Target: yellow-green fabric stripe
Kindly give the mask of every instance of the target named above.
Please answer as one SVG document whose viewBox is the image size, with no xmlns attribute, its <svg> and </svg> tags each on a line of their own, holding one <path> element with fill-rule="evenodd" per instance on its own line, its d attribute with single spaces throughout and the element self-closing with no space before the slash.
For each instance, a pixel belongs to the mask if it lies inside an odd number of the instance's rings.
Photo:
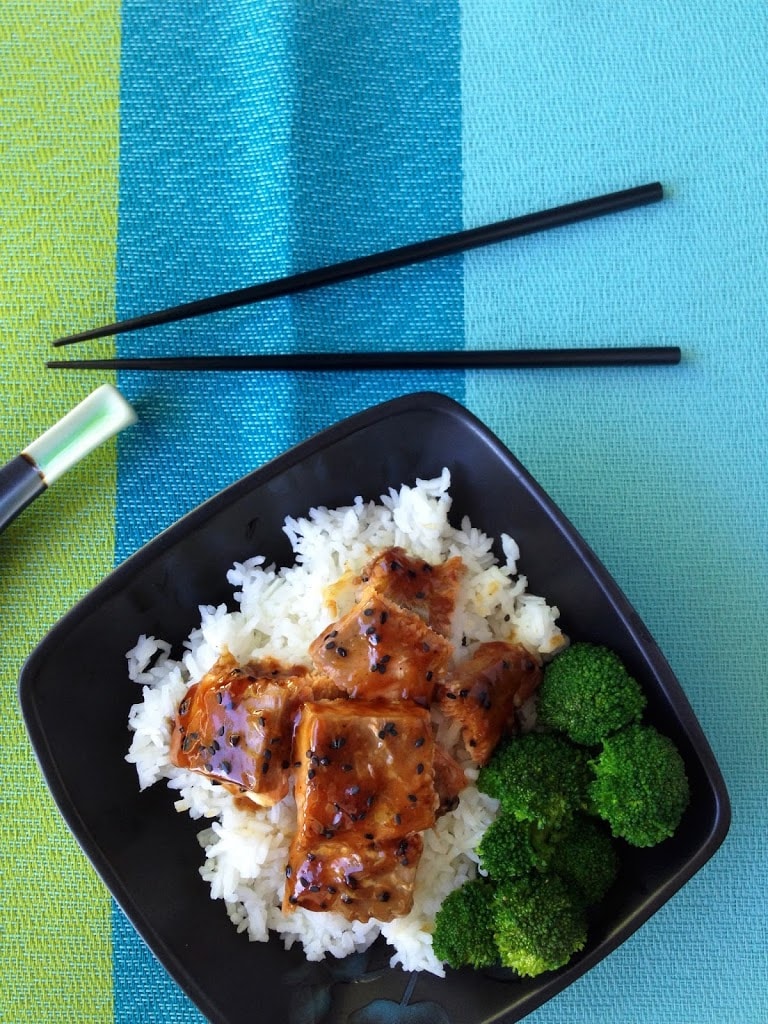
<svg viewBox="0 0 768 1024">
<path fill-rule="evenodd" d="M 0 10 L 0 440 L 0 463 L 9 459 L 104 380 L 44 371 L 52 337 L 83 324 L 114 319 L 118 181 L 120 32 L 120 0 L 67 0 L 3 0 Z M 0 849 L 0 1019 L 4 1021 L 106 1021 L 112 1018 L 110 898 L 71 836 L 49 796 L 26 737 L 15 693 L 21 663 L 49 627 L 113 567 L 116 448 L 112 441 L 65 476 L 0 535 Z"/>
</svg>

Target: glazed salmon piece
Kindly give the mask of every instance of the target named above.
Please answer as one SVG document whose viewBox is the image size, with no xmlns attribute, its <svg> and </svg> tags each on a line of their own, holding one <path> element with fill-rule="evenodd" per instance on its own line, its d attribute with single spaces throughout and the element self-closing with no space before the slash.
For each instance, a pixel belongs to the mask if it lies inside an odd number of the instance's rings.
<svg viewBox="0 0 768 1024">
<path fill-rule="evenodd" d="M 223 654 L 200 681 L 189 688 L 178 709 L 171 740 L 171 760 L 177 766 L 207 775 L 237 795 L 242 795 L 263 806 L 272 806 L 287 794 L 290 780 L 293 731 L 301 708 L 308 699 L 338 696 L 340 691 L 327 679 L 311 672 L 304 666 L 283 666 L 272 658 L 240 665 L 230 653 Z"/>
<path fill-rule="evenodd" d="M 452 644 L 429 627 L 417 613 L 404 609 L 387 597 L 372 590 L 367 590 L 360 601 L 346 614 L 321 633 L 310 645 L 309 653 L 317 669 L 328 676 L 336 685 L 355 698 L 387 700 L 413 700 L 425 705 L 431 702 L 437 683 L 441 681 L 453 651 Z"/>
<path fill-rule="evenodd" d="M 384 702 L 349 699 L 309 702 L 302 709 L 294 740 L 297 831 L 291 844 L 283 905 L 286 910 L 299 905 L 308 909 L 335 911 L 353 920 L 390 920 L 411 910 L 415 873 L 424 843 L 418 833 L 434 824 L 439 800 L 434 781 L 435 746 L 429 711 L 411 702 Z"/>
<path fill-rule="evenodd" d="M 461 723 L 463 741 L 472 760 L 480 765 L 485 765 L 501 737 L 516 728 L 516 712 L 535 692 L 541 681 L 542 672 L 540 662 L 522 645 L 496 641 L 480 644 L 470 656 L 459 664 L 440 688 L 437 703 L 445 714 Z"/>
<path fill-rule="evenodd" d="M 455 810 L 459 803 L 461 791 L 465 788 L 468 783 L 467 778 L 463 769 L 454 758 L 436 742 L 435 746 L 434 763 L 435 787 L 438 794 L 438 804 L 437 817 Z"/>
<path fill-rule="evenodd" d="M 417 614 L 436 632 L 444 636 L 450 636 L 452 619 L 462 578 L 466 570 L 462 559 L 456 555 L 443 563 L 431 564 L 421 559 L 413 558 L 403 548 L 395 546 L 382 551 L 362 570 L 357 582 L 359 596 L 370 589 L 384 595 L 397 604 Z"/>
<path fill-rule="evenodd" d="M 406 914 L 412 909 L 415 874 L 423 848 L 423 840 L 417 832 L 398 839 L 353 841 L 345 837 L 309 844 L 296 837 L 291 847 L 289 864 L 286 869 L 286 881 L 283 910 L 288 912 L 299 906 L 312 911 L 336 912 L 351 920 L 364 922 L 372 918 L 385 922 Z"/>
<path fill-rule="evenodd" d="M 344 837 L 345 841 L 361 843 L 396 838 L 432 827 L 438 802 L 434 781 L 434 741 L 429 711 L 410 702 L 381 703 L 358 700 L 309 701 L 302 709 L 294 742 L 295 790 L 299 834 L 308 841 Z"/>
</svg>

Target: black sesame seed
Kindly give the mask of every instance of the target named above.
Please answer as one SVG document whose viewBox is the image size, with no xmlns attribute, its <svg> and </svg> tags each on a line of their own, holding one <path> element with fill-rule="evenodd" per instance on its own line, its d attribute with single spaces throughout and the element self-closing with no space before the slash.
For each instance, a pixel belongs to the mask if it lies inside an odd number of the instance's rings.
<svg viewBox="0 0 768 1024">
<path fill-rule="evenodd" d="M 216 699 L 218 704 L 221 705 L 223 700 L 223 695 L 221 691 L 217 691 L 216 695 Z"/>
<path fill-rule="evenodd" d="M 424 591 L 419 591 L 414 595 L 416 599 L 420 600 L 424 600 L 426 597 L 426 595 Z"/>
<path fill-rule="evenodd" d="M 310 884 L 310 879 L 306 876 L 299 876 L 299 881 L 303 887 L 307 888 Z"/>
<path fill-rule="evenodd" d="M 328 893 L 333 895 L 337 893 L 337 888 L 332 885 L 328 885 L 327 888 Z"/>
<path fill-rule="evenodd" d="M 358 794 L 360 790 L 360 785 L 352 785 L 348 790 L 349 795 L 353 796 Z"/>
<path fill-rule="evenodd" d="M 467 697 L 469 693 L 468 689 L 465 688 L 459 691 L 459 697 L 463 698 Z"/>
<path fill-rule="evenodd" d="M 340 736 L 334 739 L 330 744 L 333 749 L 339 749 L 345 745 L 346 741 L 346 737 Z"/>
<path fill-rule="evenodd" d="M 330 641 L 325 644 L 325 649 L 328 650 L 333 650 L 336 646 L 335 642 L 334 641 Z"/>
<path fill-rule="evenodd" d="M 425 738 L 422 736 L 423 737 L 418 737 L 414 742 L 414 746 L 418 748 L 422 746 L 425 742 Z"/>
<path fill-rule="evenodd" d="M 366 800 L 367 807 L 371 807 L 375 801 L 375 795 L 371 794 L 373 795 L 368 796 Z"/>
<path fill-rule="evenodd" d="M 268 761 L 264 761 L 261 768 L 262 774 L 266 774 L 268 771 L 270 766 Z"/>
<path fill-rule="evenodd" d="M 309 862 L 313 862 L 316 858 L 316 856 L 313 852 L 309 852 L 307 855 L 307 859 Z"/>
<path fill-rule="evenodd" d="M 266 727 L 266 719 L 264 716 L 260 716 L 259 720 L 262 727 Z"/>
<path fill-rule="evenodd" d="M 283 760 L 281 763 L 281 768 L 284 770 L 288 770 L 290 767 L 290 762 L 287 760 Z"/>
<path fill-rule="evenodd" d="M 347 656 L 347 649 L 342 646 L 338 646 L 336 649 L 336 653 L 339 657 L 344 658 Z"/>
<path fill-rule="evenodd" d="M 386 622 L 388 618 L 388 612 L 383 610 L 380 616 L 380 620 L 381 624 L 387 623 Z"/>
<path fill-rule="evenodd" d="M 367 627 L 365 631 L 365 635 L 370 636 L 372 636 L 376 631 L 376 626 L 372 625 L 368 627 Z"/>
<path fill-rule="evenodd" d="M 401 824 L 401 815 L 396 813 L 393 817 L 393 822 L 397 825 Z"/>
<path fill-rule="evenodd" d="M 180 704 L 178 710 L 180 715 L 185 715 L 189 708 L 189 699 L 185 698 Z"/>
<path fill-rule="evenodd" d="M 353 769 L 353 765 L 348 763 L 341 766 L 343 772 L 351 772 Z"/>
<path fill-rule="evenodd" d="M 390 893 L 386 890 L 381 892 L 377 895 L 377 899 L 382 902 L 388 902 L 390 898 Z"/>
<path fill-rule="evenodd" d="M 289 865 L 286 865 L 285 872 L 285 876 L 286 878 L 290 878 L 292 874 L 292 867 L 289 863 Z"/>
<path fill-rule="evenodd" d="M 313 884 L 309 886 L 309 892 L 314 893 L 316 893 L 320 891 L 320 886 L 316 884 Z"/>
<path fill-rule="evenodd" d="M 356 878 L 352 875 L 345 876 L 345 881 L 348 887 L 354 890 L 358 887 L 358 882 Z"/>
<path fill-rule="evenodd" d="M 272 750 L 268 748 L 264 750 L 263 755 L 264 760 L 267 761 L 271 760 L 272 754 Z"/>
<path fill-rule="evenodd" d="M 226 726 L 222 725 L 219 729 L 217 734 L 219 737 L 223 737 L 226 731 Z"/>
<path fill-rule="evenodd" d="M 307 773 L 307 777 L 310 781 L 311 780 L 315 777 L 316 773 L 314 768 L 310 768 Z"/>
<path fill-rule="evenodd" d="M 386 674 L 386 663 L 382 661 L 379 661 L 376 666 L 376 670 L 381 674 Z"/>
<path fill-rule="evenodd" d="M 413 803 L 417 802 L 417 796 L 414 794 L 408 794 L 408 800 Z"/>
<path fill-rule="evenodd" d="M 417 774 L 421 775 L 424 771 L 424 764 L 422 763 L 418 763 L 416 769 Z"/>
<path fill-rule="evenodd" d="M 431 670 L 426 673 L 426 679 L 428 682 L 432 681 L 433 677 L 433 673 Z"/>
<path fill-rule="evenodd" d="M 454 693 L 450 691 L 446 691 L 445 694 L 446 698 L 449 699 L 453 700 L 457 699 L 457 695 Z"/>
<path fill-rule="evenodd" d="M 427 653 L 430 649 L 430 644 L 425 641 L 423 641 L 421 647 L 422 645 L 422 650 Z"/>
<path fill-rule="evenodd" d="M 298 903 L 298 897 L 294 895 L 290 895 L 289 898 L 288 902 L 294 905 Z"/>
<path fill-rule="evenodd" d="M 369 607 L 369 608 L 364 609 L 363 614 L 368 617 L 372 616 L 374 613 L 374 609 Z"/>
<path fill-rule="evenodd" d="M 230 774 L 232 769 L 231 761 L 223 760 L 221 762 L 221 770 L 226 774 Z"/>
<path fill-rule="evenodd" d="M 469 746 L 472 747 L 476 747 L 477 745 L 477 740 L 475 739 L 470 739 L 469 742 Z"/>
<path fill-rule="evenodd" d="M 374 836 L 374 834 L 369 832 L 364 834 L 364 838 L 368 840 L 373 840 Z"/>
<path fill-rule="evenodd" d="M 352 897 L 346 894 L 342 894 L 340 898 L 341 900 L 344 904 L 348 904 L 352 902 Z"/>
</svg>

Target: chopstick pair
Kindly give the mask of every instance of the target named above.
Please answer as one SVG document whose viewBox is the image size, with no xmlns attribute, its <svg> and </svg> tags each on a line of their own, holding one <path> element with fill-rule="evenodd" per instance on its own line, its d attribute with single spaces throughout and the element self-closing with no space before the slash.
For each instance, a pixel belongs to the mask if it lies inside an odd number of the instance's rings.
<svg viewBox="0 0 768 1024">
<path fill-rule="evenodd" d="M 164 309 L 57 339 L 53 344 L 59 346 L 155 326 L 293 294 L 421 262 L 655 202 L 663 198 L 662 184 L 657 182 L 569 204 L 322 267 Z M 643 347 L 608 347 L 577 349 L 524 349 L 500 351 L 462 351 L 315 353 L 281 355 L 197 356 L 55 360 L 47 362 L 48 368 L 93 369 L 218 370 L 247 369 L 335 370 L 342 369 L 511 367 L 620 365 L 679 363 L 681 350 L 674 346 Z"/>
</svg>

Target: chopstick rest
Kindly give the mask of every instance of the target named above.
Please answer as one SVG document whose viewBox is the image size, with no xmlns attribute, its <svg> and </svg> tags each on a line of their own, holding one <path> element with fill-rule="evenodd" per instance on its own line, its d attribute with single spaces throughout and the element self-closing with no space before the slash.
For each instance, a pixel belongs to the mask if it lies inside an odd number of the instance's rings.
<svg viewBox="0 0 768 1024">
<path fill-rule="evenodd" d="M 25 508 L 63 474 L 105 441 L 136 421 L 137 417 L 133 408 L 112 385 L 104 384 L 95 391 L 0 469 L 0 530 L 4 529 Z"/>
</svg>

